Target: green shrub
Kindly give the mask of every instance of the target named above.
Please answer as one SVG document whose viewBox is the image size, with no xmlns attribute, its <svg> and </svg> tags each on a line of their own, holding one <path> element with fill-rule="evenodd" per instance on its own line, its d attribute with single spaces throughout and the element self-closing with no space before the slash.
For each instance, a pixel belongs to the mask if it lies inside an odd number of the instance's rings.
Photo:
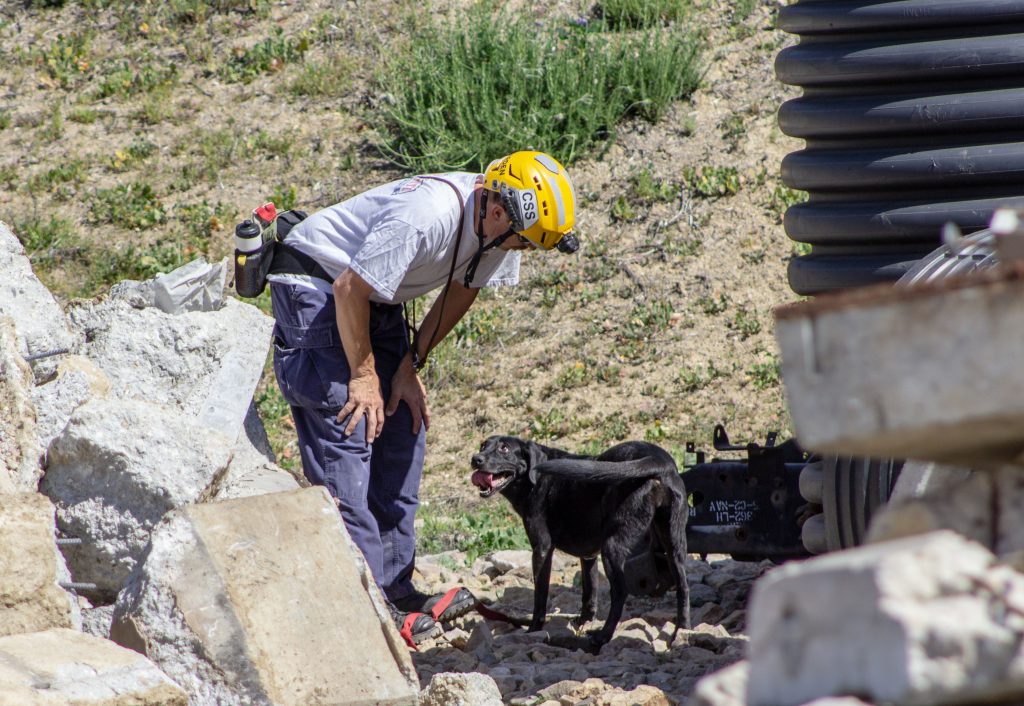
<svg viewBox="0 0 1024 706">
<path fill-rule="evenodd" d="M 690 0 L 603 0 L 597 5 L 595 13 L 611 29 L 619 30 L 626 29 L 646 29 L 657 25 L 680 21 L 685 18 L 691 6 Z"/>
<path fill-rule="evenodd" d="M 268 16 L 271 8 L 271 0 L 167 0 L 157 3 L 159 11 L 174 24 L 181 25 L 197 25 L 207 20 L 215 14 L 225 14 L 232 11 L 243 13 L 250 13 L 262 17 Z"/>
<path fill-rule="evenodd" d="M 85 162 L 80 159 L 70 159 L 57 166 L 32 176 L 28 179 L 27 188 L 30 194 L 37 195 L 47 193 L 66 184 L 78 185 L 84 182 L 86 176 L 85 169 Z"/>
<path fill-rule="evenodd" d="M 107 223 L 134 230 L 146 229 L 165 222 L 167 217 L 166 210 L 149 184 L 135 182 L 97 191 L 90 209 L 90 214 L 94 223 L 100 224 Z"/>
<path fill-rule="evenodd" d="M 808 197 L 808 192 L 792 189 L 783 185 L 775 185 L 772 190 L 770 196 L 769 209 L 776 221 L 781 223 L 785 213 L 788 208 L 799 203 L 807 201 Z"/>
<path fill-rule="evenodd" d="M 39 52 L 39 60 L 48 76 L 57 82 L 63 88 L 69 87 L 90 70 L 91 66 L 88 56 L 88 51 L 91 38 L 88 33 L 73 33 L 67 36 L 59 34 L 53 42 Z"/>
<path fill-rule="evenodd" d="M 73 224 L 67 220 L 52 216 L 47 221 L 37 217 L 13 223 L 13 230 L 25 249 L 26 254 L 34 265 L 43 263 L 53 260 L 55 249 L 75 241 L 77 235 Z"/>
<path fill-rule="evenodd" d="M 706 366 L 700 366 L 688 367 L 681 369 L 677 377 L 679 383 L 683 392 L 693 392 L 702 389 L 715 380 L 721 378 L 723 374 L 719 369 L 717 369 L 713 362 L 709 362 Z"/>
<path fill-rule="evenodd" d="M 136 166 L 156 151 L 157 147 L 155 144 L 143 138 L 137 138 L 127 148 L 115 150 L 114 154 L 109 158 L 108 166 L 112 171 L 119 172 L 126 171 Z"/>
<path fill-rule="evenodd" d="M 75 108 L 70 111 L 67 117 L 70 121 L 81 124 L 94 124 L 98 117 L 98 114 L 96 110 L 89 108 Z"/>
<path fill-rule="evenodd" d="M 238 50 L 223 66 L 219 72 L 222 79 L 231 82 L 249 82 L 261 74 L 282 69 L 284 65 L 295 62 L 303 56 L 309 47 L 309 40 L 304 36 L 297 38 L 286 38 L 281 28 L 276 28 L 271 36 L 248 49 Z"/>
<path fill-rule="evenodd" d="M 178 80 L 178 70 L 176 65 L 172 64 L 162 67 L 147 64 L 135 69 L 126 61 L 121 61 L 105 74 L 95 95 L 98 100 L 111 96 L 124 98 L 140 94 L 149 93 L 159 88 L 175 84 Z"/>
<path fill-rule="evenodd" d="M 417 548 L 422 554 L 434 554 L 450 550 L 460 550 L 466 553 L 469 562 L 494 551 L 506 549 L 528 549 L 530 545 L 521 521 L 504 500 L 496 498 L 471 511 L 451 512 L 435 509 L 432 505 L 424 504 L 418 514 L 422 524 L 418 531 Z"/>
<path fill-rule="evenodd" d="M 304 63 L 295 77 L 289 85 L 289 89 L 293 95 L 308 97 L 338 97 L 346 94 L 352 85 L 352 77 L 358 68 L 354 60 L 342 54 L 336 54 L 322 61 Z"/>
<path fill-rule="evenodd" d="M 490 13 L 487 7 L 478 6 L 456 24 L 429 27 L 412 39 L 409 47 L 386 66 L 381 89 L 393 100 L 385 109 L 388 133 L 380 146 L 384 154 L 403 167 L 421 171 L 460 167 L 482 170 L 490 159 L 515 149 L 532 148 L 552 153 L 565 162 L 607 146 L 614 139 L 616 123 L 631 115 L 655 122 L 672 102 L 692 92 L 699 80 L 699 42 L 679 27 L 657 28 L 646 32 L 617 35 L 571 26 L 537 25 L 531 18 Z"/>
<path fill-rule="evenodd" d="M 714 198 L 738 194 L 740 184 L 738 170 L 734 167 L 703 166 L 698 168 L 688 167 L 683 168 L 683 178 L 686 185 L 696 197 L 707 198 Z"/>
<path fill-rule="evenodd" d="M 779 360 L 777 356 L 771 356 L 769 361 L 765 362 L 756 363 L 748 369 L 747 374 L 751 379 L 756 390 L 765 390 L 773 387 L 777 387 L 780 383 L 781 377 Z"/>
<path fill-rule="evenodd" d="M 269 200 L 273 202 L 279 212 L 290 210 L 295 208 L 298 203 L 297 189 L 295 185 L 276 185 Z"/>
</svg>

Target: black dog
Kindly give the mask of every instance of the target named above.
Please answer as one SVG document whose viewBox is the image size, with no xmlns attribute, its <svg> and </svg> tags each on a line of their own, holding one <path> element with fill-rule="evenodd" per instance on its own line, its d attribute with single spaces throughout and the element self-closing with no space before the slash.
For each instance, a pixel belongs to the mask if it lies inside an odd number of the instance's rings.
<svg viewBox="0 0 1024 706">
<path fill-rule="evenodd" d="M 532 547 L 535 589 L 534 612 L 528 630 L 538 630 L 544 625 L 553 552 L 555 548 L 581 559 L 583 602 L 579 623 L 592 619 L 596 613 L 595 583 L 597 576 L 596 556 L 600 553 L 610 584 L 610 611 L 603 627 L 589 636 L 595 650 L 610 640 L 622 613 L 627 592 L 624 565 L 634 549 L 649 538 L 666 554 L 677 587 L 677 629 L 689 626 L 689 598 L 685 573 L 687 501 L 684 485 L 673 458 L 666 451 L 648 442 L 630 441 L 615 446 L 597 457 L 578 455 L 513 437 L 496 436 L 487 439 L 472 459 L 472 481 L 483 497 L 504 494 L 522 519 Z"/>
</svg>

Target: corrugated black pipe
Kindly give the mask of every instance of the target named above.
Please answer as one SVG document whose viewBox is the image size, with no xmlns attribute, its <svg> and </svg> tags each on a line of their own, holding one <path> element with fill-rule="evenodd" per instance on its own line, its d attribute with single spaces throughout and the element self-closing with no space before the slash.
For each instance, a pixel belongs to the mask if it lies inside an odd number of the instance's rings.
<svg viewBox="0 0 1024 706">
<path fill-rule="evenodd" d="M 795 293 L 808 295 L 897 278 L 940 244 L 941 225 L 952 220 L 967 234 L 985 228 L 995 207 L 1005 205 L 1024 207 L 1024 0 L 940 0 L 862 1 L 803 0 L 779 10 L 778 28 L 801 37 L 798 45 L 781 50 L 774 64 L 779 81 L 803 88 L 803 96 L 785 103 L 778 114 L 783 133 L 806 140 L 806 148 L 783 159 L 782 178 L 789 187 L 809 192 L 809 201 L 787 209 L 785 231 L 792 240 L 812 245 L 811 254 L 791 260 L 788 280 Z"/>
</svg>

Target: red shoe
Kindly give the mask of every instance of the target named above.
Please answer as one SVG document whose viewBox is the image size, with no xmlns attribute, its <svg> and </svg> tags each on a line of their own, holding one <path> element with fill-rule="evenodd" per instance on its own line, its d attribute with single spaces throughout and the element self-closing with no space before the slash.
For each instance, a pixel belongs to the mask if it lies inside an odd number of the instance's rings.
<svg viewBox="0 0 1024 706">
<path fill-rule="evenodd" d="M 414 649 L 425 640 L 438 636 L 442 633 L 442 629 L 432 617 L 422 612 L 404 612 L 393 605 L 389 605 L 392 617 L 400 634 L 406 642 L 408 646 Z"/>
<path fill-rule="evenodd" d="M 413 593 L 393 602 L 400 610 L 427 613 L 437 622 L 448 622 L 464 615 L 472 610 L 477 603 L 475 596 L 467 589 L 463 587 L 455 587 L 445 593 L 432 596 L 418 592 Z"/>
</svg>

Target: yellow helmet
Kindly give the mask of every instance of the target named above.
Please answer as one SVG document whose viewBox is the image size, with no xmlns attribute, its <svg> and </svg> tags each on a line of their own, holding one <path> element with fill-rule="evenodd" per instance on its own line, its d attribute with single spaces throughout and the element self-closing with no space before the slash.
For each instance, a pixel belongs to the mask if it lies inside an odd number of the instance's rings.
<svg viewBox="0 0 1024 706">
<path fill-rule="evenodd" d="M 501 202 L 511 219 L 513 230 L 540 248 L 549 249 L 557 246 L 562 252 L 572 252 L 578 249 L 578 240 L 571 232 L 574 226 L 576 199 L 572 183 L 562 165 L 549 155 L 535 151 L 519 151 L 490 163 L 484 174 L 484 188 L 500 194 Z"/>
</svg>

